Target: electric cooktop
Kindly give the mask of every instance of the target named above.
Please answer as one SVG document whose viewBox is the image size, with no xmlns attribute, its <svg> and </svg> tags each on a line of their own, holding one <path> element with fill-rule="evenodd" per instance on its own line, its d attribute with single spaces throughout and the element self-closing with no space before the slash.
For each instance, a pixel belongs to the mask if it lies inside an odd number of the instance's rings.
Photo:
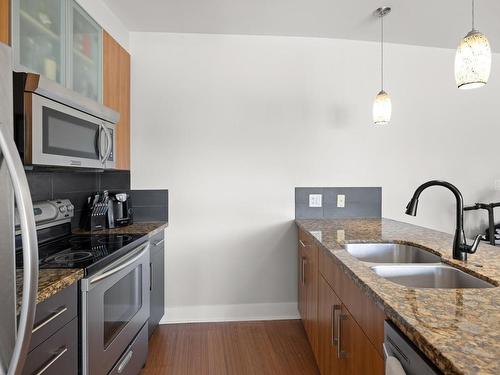
<svg viewBox="0 0 500 375">
<path fill-rule="evenodd" d="M 120 256 L 126 253 L 126 247 L 144 236 L 136 234 L 90 234 L 86 235 L 76 234 L 71 234 L 39 245 L 39 269 L 75 268 L 84 269 L 85 273 L 88 274 L 105 266 L 115 259 L 114 254 Z M 22 255 L 22 251 L 16 252 L 16 263 L 17 267 L 22 267 L 23 262 Z"/>
</svg>

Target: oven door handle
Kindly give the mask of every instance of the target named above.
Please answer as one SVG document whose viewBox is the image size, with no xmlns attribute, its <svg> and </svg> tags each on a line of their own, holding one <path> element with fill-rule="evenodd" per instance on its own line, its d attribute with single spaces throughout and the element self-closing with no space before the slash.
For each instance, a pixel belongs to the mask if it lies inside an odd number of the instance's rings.
<svg viewBox="0 0 500 375">
<path fill-rule="evenodd" d="M 144 255 L 149 249 L 149 243 L 148 243 L 144 245 L 143 244 L 142 248 L 137 255 L 131 258 L 120 264 L 108 271 L 89 279 L 89 284 L 91 285 L 103 280 L 117 273 L 126 268 L 134 263 Z"/>
</svg>

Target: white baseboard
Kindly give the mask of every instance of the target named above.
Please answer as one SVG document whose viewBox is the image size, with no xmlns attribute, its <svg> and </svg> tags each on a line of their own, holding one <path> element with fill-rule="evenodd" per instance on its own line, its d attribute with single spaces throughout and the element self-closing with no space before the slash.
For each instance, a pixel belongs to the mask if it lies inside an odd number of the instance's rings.
<svg viewBox="0 0 500 375">
<path fill-rule="evenodd" d="M 274 320 L 299 319 L 297 303 L 260 303 L 258 304 L 217 305 L 182 306 L 174 307 L 167 307 L 165 316 L 161 320 L 160 324 L 188 323 L 201 322 L 219 322 L 242 321 Z"/>
</svg>

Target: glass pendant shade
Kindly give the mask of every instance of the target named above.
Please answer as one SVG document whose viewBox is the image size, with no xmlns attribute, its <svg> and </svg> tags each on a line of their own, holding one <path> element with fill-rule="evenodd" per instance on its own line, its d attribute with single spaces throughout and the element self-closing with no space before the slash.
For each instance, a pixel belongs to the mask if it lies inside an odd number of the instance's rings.
<svg viewBox="0 0 500 375">
<path fill-rule="evenodd" d="M 392 105 L 390 97 L 383 89 L 377 95 L 374 101 L 373 106 L 373 121 L 375 125 L 386 125 L 390 122 L 391 118 L 392 110 Z"/>
<path fill-rule="evenodd" d="M 458 88 L 463 89 L 474 89 L 485 85 L 488 81 L 490 75 L 492 55 L 489 42 L 485 35 L 476 30 L 471 30 L 461 41 L 456 53 L 455 62 L 455 77 Z"/>
</svg>

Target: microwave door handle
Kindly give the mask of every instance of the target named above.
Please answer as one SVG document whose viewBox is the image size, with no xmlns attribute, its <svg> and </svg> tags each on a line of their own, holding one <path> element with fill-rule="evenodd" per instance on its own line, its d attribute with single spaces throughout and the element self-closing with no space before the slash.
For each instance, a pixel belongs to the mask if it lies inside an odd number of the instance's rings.
<svg viewBox="0 0 500 375">
<path fill-rule="evenodd" d="M 108 128 L 104 125 L 103 124 L 103 128 L 107 138 L 107 145 L 106 149 L 107 149 L 103 162 L 107 161 L 111 155 L 113 148 L 112 136 L 111 133 Z"/>
<path fill-rule="evenodd" d="M 102 144 L 103 140 L 102 139 L 102 133 L 105 132 L 104 127 L 102 124 L 99 124 L 98 143 L 99 162 L 102 163 L 106 162 L 105 161 L 105 153 L 103 153 L 103 149 Z"/>
<path fill-rule="evenodd" d="M 16 375 L 21 374 L 29 347 L 33 327 L 38 286 L 38 246 L 33 207 L 29 188 L 17 148 L 14 142 L 12 133 L 7 130 L 5 125 L 0 124 L 0 152 L 8 169 L 10 175 L 16 201 L 20 221 L 23 251 L 23 274 L 22 301 L 20 310 L 17 334 L 12 356 L 7 370 L 7 375 Z M 4 373 L 5 369 L 0 365 L 0 373 Z"/>
</svg>

